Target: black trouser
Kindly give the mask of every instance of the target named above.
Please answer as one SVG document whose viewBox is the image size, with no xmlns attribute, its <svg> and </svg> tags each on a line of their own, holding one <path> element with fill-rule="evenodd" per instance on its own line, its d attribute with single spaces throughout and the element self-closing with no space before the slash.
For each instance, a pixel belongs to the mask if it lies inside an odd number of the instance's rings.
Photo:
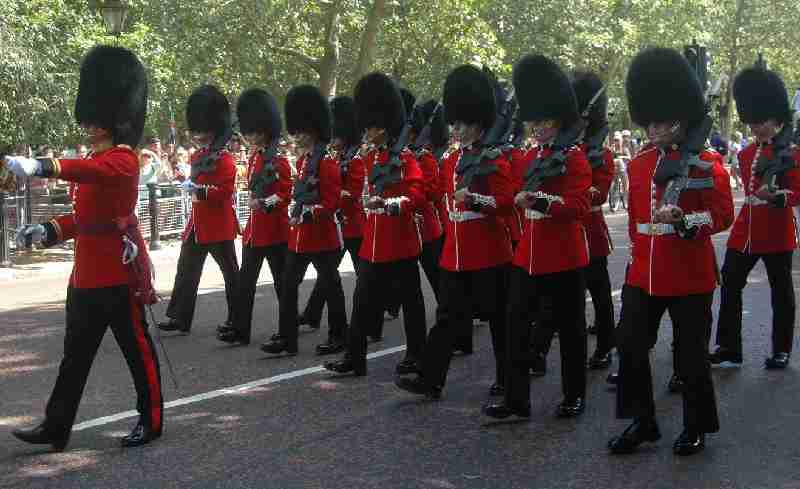
<svg viewBox="0 0 800 489">
<path fill-rule="evenodd" d="M 508 355 L 506 389 L 506 401 L 508 405 L 520 407 L 530 404 L 530 359 L 531 311 L 537 311 L 537 323 L 548 330 L 558 330 L 561 356 L 562 386 L 564 397 L 569 400 L 585 397 L 587 341 L 584 309 L 585 305 L 585 288 L 583 271 L 579 269 L 555 273 L 532 276 L 516 265 L 511 271 L 509 292 L 507 350 Z"/>
<path fill-rule="evenodd" d="M 375 263 L 363 260 L 357 279 L 349 339 L 349 354 L 358 369 L 366 368 L 366 336 L 371 333 L 382 318 L 388 294 L 397 293 L 401 295 L 401 302 L 404 312 L 404 323 L 407 346 L 406 357 L 412 359 L 421 359 L 426 341 L 426 314 L 423 295 L 421 289 L 420 276 L 416 257 L 391 262 Z M 397 292 L 391 287 L 392 279 L 397 281 L 402 285 Z"/>
<path fill-rule="evenodd" d="M 308 323 L 312 325 L 319 326 L 325 305 L 328 299 L 324 295 L 322 287 L 319 281 L 316 281 L 302 314 L 303 319 Z M 345 253 L 348 251 L 357 276 L 360 265 L 360 259 L 358 255 L 363 240 L 360 238 L 344 238 L 344 247 L 339 253 L 337 267 L 340 265 Z"/>
<path fill-rule="evenodd" d="M 251 337 L 254 300 L 258 279 L 264 260 L 266 259 L 272 276 L 276 297 L 280 300 L 281 290 L 281 282 L 285 266 L 287 250 L 287 244 L 284 242 L 267 246 L 255 246 L 243 245 L 242 250 L 242 264 L 239 275 L 237 301 L 237 305 L 234 316 L 234 327 L 240 335 L 249 341 Z"/>
<path fill-rule="evenodd" d="M 68 288 L 66 304 L 66 329 L 63 358 L 60 364 L 57 380 L 46 409 L 46 422 L 49 432 L 67 434 L 71 430 L 91 367 L 106 330 L 110 327 L 117 343 L 125 358 L 131 373 L 137 394 L 137 407 L 142 423 L 159 435 L 163 425 L 163 402 L 158 357 L 147 329 L 143 307 L 134 300 L 127 285 L 94 289 Z"/>
<path fill-rule="evenodd" d="M 685 384 L 682 391 L 683 401 L 683 423 L 685 428 L 695 433 L 710 433 L 718 431 L 719 425 L 715 394 L 707 353 L 711 330 L 713 293 L 673 297 L 662 297 L 650 296 L 642 288 L 630 287 L 625 290 L 623 307 L 625 311 L 622 322 L 616 332 L 619 361 L 619 382 L 617 390 L 617 417 L 622 418 L 655 417 L 655 409 L 649 351 L 655 341 L 662 316 L 668 310 L 672 319 L 673 325 L 676 368 Z"/>
<path fill-rule="evenodd" d="M 200 244 L 196 242 L 195 236 L 193 232 L 182 244 L 177 267 L 177 272 L 172 293 L 166 316 L 182 324 L 187 328 L 191 328 L 196 305 L 197 293 L 206 257 L 210 253 L 221 269 L 225 285 L 225 293 L 228 307 L 226 323 L 232 324 L 238 284 L 238 263 L 233 240 L 206 244 Z"/>
<path fill-rule="evenodd" d="M 498 384 L 503 385 L 505 381 L 506 321 L 507 281 L 508 265 L 503 265 L 482 270 L 455 272 L 440 270 L 440 301 L 437 308 L 437 320 L 429 333 L 423 360 L 423 377 L 429 384 L 440 388 L 444 386 L 451 361 L 454 342 L 465 333 L 471 337 L 473 312 L 478 309 L 489 319 L 496 364 L 496 379 Z"/>
<path fill-rule="evenodd" d="M 323 296 L 327 298 L 329 313 L 329 336 L 343 338 L 346 333 L 347 323 L 345 299 L 338 267 L 341 257 L 340 248 L 335 250 L 313 253 L 296 253 L 290 250 L 288 252 L 281 287 L 282 287 L 279 306 L 279 334 L 289 341 L 289 349 L 296 350 L 298 341 L 298 289 L 310 264 L 313 264 L 318 273 L 317 282 L 322 288 Z"/>
<path fill-rule="evenodd" d="M 771 303 L 773 312 L 772 325 L 772 345 L 773 353 L 792 353 L 795 319 L 795 298 L 791 266 L 793 252 L 756 255 L 742 253 L 733 249 L 727 249 L 722 272 L 721 300 L 716 341 L 717 345 L 741 354 L 742 350 L 742 292 L 746 284 L 747 277 L 759 259 L 764 260 L 771 291 Z"/>
<path fill-rule="evenodd" d="M 434 293 L 435 298 L 438 305 L 439 301 L 440 274 L 439 263 L 444 241 L 443 236 L 438 239 L 423 243 L 421 255 L 417 258 Z M 386 301 L 385 310 L 395 314 L 399 313 L 401 306 L 402 289 L 403 285 L 399 280 L 395 280 L 390 284 L 393 288 L 394 292 L 386 295 L 387 299 Z M 381 337 L 383 333 L 384 319 L 382 315 L 377 326 L 370 335 L 377 337 Z M 469 338 L 471 339 L 471 330 Z"/>
<path fill-rule="evenodd" d="M 611 292 L 611 285 L 607 266 L 608 262 L 607 257 L 594 257 L 583 270 L 586 287 L 591 296 L 595 314 L 595 326 L 597 330 L 597 351 L 608 353 L 614 346 L 614 310 Z M 554 330 L 546 328 L 541 324 L 537 324 L 533 337 L 532 351 L 536 353 L 545 355 L 549 352 L 554 334 Z"/>
</svg>

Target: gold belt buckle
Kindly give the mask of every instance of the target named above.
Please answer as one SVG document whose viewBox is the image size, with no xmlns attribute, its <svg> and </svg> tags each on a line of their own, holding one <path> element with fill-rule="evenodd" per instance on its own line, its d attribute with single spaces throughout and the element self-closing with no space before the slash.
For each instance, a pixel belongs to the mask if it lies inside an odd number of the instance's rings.
<svg viewBox="0 0 800 489">
<path fill-rule="evenodd" d="M 658 225 L 655 223 L 650 223 L 649 226 L 649 234 L 652 236 L 657 234 Z"/>
</svg>

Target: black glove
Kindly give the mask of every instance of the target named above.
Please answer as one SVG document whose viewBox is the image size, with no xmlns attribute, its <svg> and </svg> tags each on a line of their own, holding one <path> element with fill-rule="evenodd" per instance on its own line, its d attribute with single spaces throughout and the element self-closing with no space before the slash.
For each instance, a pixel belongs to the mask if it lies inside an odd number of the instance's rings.
<svg viewBox="0 0 800 489">
<path fill-rule="evenodd" d="M 783 193 L 778 193 L 771 196 L 768 200 L 769 206 L 775 208 L 786 208 L 788 203 L 787 198 L 787 194 Z"/>
</svg>

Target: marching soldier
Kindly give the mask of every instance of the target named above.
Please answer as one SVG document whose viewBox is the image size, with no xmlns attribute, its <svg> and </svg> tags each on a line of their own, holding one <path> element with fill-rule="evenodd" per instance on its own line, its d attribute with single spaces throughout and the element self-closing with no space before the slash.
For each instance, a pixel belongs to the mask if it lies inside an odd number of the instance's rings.
<svg viewBox="0 0 800 489">
<path fill-rule="evenodd" d="M 770 285 L 773 313 L 772 338 L 772 356 L 766 359 L 765 364 L 767 369 L 783 369 L 788 365 L 793 343 L 795 319 L 795 298 L 791 267 L 794 250 L 797 246 L 796 229 L 792 208 L 800 203 L 800 151 L 791 144 L 793 133 L 792 117 L 785 86 L 777 73 L 758 66 L 744 69 L 736 78 L 733 89 L 739 116 L 750 128 L 757 141 L 741 151 L 739 158 L 746 199 L 731 232 L 722 272 L 721 300 L 716 341 L 718 347 L 711 357 L 711 362 L 717 364 L 729 362 L 739 366 L 742 361 L 742 293 L 751 270 L 760 259 L 764 261 Z"/>
<path fill-rule="evenodd" d="M 242 93 L 237 103 L 237 113 L 241 131 L 252 150 L 247 169 L 248 187 L 250 191 L 249 205 L 251 213 L 243 234 L 242 263 L 238 282 L 237 305 L 232 326 L 224 326 L 218 330 L 217 338 L 222 342 L 249 344 L 251 339 L 253 308 L 257 282 L 265 258 L 272 276 L 276 296 L 280 298 L 282 277 L 286 258 L 288 234 L 288 217 L 287 210 L 292 182 L 288 159 L 280 153 L 278 146 L 282 129 L 281 115 L 274 97 L 263 89 L 250 89 Z"/>
<path fill-rule="evenodd" d="M 233 200 L 235 190 L 236 166 L 234 157 L 224 148 L 231 135 L 230 107 L 227 99 L 215 86 L 205 85 L 195 90 L 187 101 L 186 119 L 194 140 L 201 148 L 194 154 L 190 163 L 192 167 L 191 177 L 181 183 L 181 187 L 191 195 L 192 201 L 191 215 L 182 236 L 183 242 L 179 257 L 174 285 L 166 315 L 168 320 L 157 325 L 162 331 L 178 331 L 186 334 L 190 333 L 196 306 L 197 292 L 206 258 L 210 253 L 223 272 L 228 312 L 224 326 L 232 326 L 233 320 L 239 270 L 234 241 L 239 231 Z"/>
<path fill-rule="evenodd" d="M 347 96 L 340 96 L 333 99 L 330 104 L 333 120 L 333 141 L 331 146 L 338 158 L 342 183 L 340 223 L 345 247 L 340 252 L 340 264 L 346 250 L 349 254 L 357 275 L 360 268 L 359 248 L 361 247 L 365 215 L 361 204 L 361 195 L 365 173 L 364 163 L 360 153 L 360 139 L 355 120 L 355 107 L 352 98 Z M 317 281 L 298 322 L 302 324 L 309 324 L 315 329 L 319 328 L 323 310 L 327 301 L 319 281 Z M 345 338 L 331 338 L 329 342 L 318 347 L 317 353 L 321 355 L 337 353 L 345 349 Z"/>
<path fill-rule="evenodd" d="M 706 114 L 704 94 L 696 75 L 685 58 L 674 49 L 654 48 L 639 53 L 632 63 L 625 83 L 632 121 L 647 129 L 650 144 L 630 164 L 629 231 L 632 247 L 632 259 L 626 278 L 622 322 L 616 331 L 619 360 L 619 382 L 617 390 L 617 417 L 634 419 L 632 424 L 620 435 L 610 439 L 609 448 L 615 454 L 631 453 L 642 443 L 657 441 L 661 436 L 655 415 L 649 350 L 657 333 L 661 317 L 668 310 L 673 320 L 677 364 L 676 368 L 685 384 L 682 391 L 684 412 L 682 432 L 673 445 L 676 455 L 689 455 L 705 449 L 705 435 L 719 430 L 716 401 L 707 353 L 712 318 L 711 305 L 717 281 L 714 249 L 710 236 L 729 227 L 733 219 L 733 207 L 729 179 L 717 154 L 703 150 L 711 120 Z"/>
<path fill-rule="evenodd" d="M 487 404 L 484 408 L 485 415 L 501 419 L 511 416 L 530 417 L 530 355 L 531 313 L 536 313 L 538 327 L 559 331 L 562 363 L 562 387 L 564 398 L 555 411 L 558 417 L 576 417 L 585 410 L 586 364 L 585 288 L 583 269 L 589 262 L 582 221 L 589 212 L 589 192 L 592 176 L 585 152 L 578 144 L 580 121 L 576 97 L 569 78 L 552 60 L 540 55 L 530 55 L 520 60 L 514 68 L 514 84 L 519 103 L 519 115 L 540 145 L 524 155 L 528 165 L 515 165 L 521 173 L 514 175 L 520 189 L 515 198 L 516 205 L 524 210 L 525 223 L 522 237 L 515 251 L 510 281 L 509 308 L 508 361 L 504 400 Z"/>
<path fill-rule="evenodd" d="M 586 152 L 592 172 L 592 185 L 589 189 L 591 211 L 583 220 L 589 249 L 590 261 L 584 272 L 586 286 L 592 298 L 597 336 L 597 345 L 595 351 L 588 361 L 588 367 L 592 369 L 608 368 L 611 363 L 611 351 L 613 346 L 614 312 L 608 268 L 608 257 L 611 251 L 611 243 L 608 228 L 603 214 L 602 205 L 607 200 L 610 187 L 614 177 L 614 161 L 612 152 L 603 145 L 608 132 L 607 111 L 607 97 L 602 82 L 596 74 L 591 72 L 575 72 L 572 81 L 579 107 L 586 125 L 580 146 Z M 534 372 L 545 372 L 544 358 L 549 351 L 554 331 L 538 326 L 534 335 Z"/>
<path fill-rule="evenodd" d="M 365 211 L 367 216 L 360 256 L 363 261 L 358 275 L 347 352 L 343 359 L 325 364 L 326 369 L 339 373 L 354 373 L 357 377 L 366 375 L 366 338 L 381 321 L 388 294 L 393 292 L 392 281 L 397 280 L 399 286 L 407 344 L 406 357 L 395 369 L 400 374 L 419 372 L 418 363 L 424 349 L 426 332 L 424 299 L 421 291 L 419 270 L 417 262 L 421 247 L 414 216 L 424 202 L 423 176 L 416 159 L 403 142 L 397 143 L 405 122 L 405 111 L 402 98 L 394 82 L 384 74 L 372 73 L 361 79 L 355 87 L 355 101 L 358 125 L 366 130 L 366 141 L 376 147 L 365 156 L 366 177 L 364 184 Z"/>
<path fill-rule="evenodd" d="M 317 352 L 323 351 L 343 342 L 346 334 L 347 322 L 345 299 L 338 267 L 340 261 L 343 242 L 336 216 L 340 206 L 342 183 L 338 160 L 328 153 L 332 132 L 330 106 L 317 88 L 309 85 L 302 85 L 292 88 L 287 95 L 285 109 L 287 129 L 296 144 L 298 159 L 296 163 L 297 176 L 294 182 L 289 210 L 289 232 L 288 253 L 281 288 L 278 334 L 260 348 L 267 353 L 295 355 L 298 350 L 298 289 L 309 265 L 313 264 L 318 274 L 317 282 L 321 288 L 322 296 L 326 298 L 329 310 L 329 333 L 327 343 L 318 345 Z"/>
<path fill-rule="evenodd" d="M 97 46 L 90 51 L 83 60 L 75 109 L 76 122 L 88 133 L 93 151 L 87 158 L 34 160 L 21 157 L 6 157 L 9 169 L 20 177 L 57 178 L 78 184 L 75 212 L 48 222 L 23 227 L 18 237 L 23 247 L 26 241 L 47 247 L 72 239 L 76 240 L 74 268 L 70 278 L 66 302 L 66 330 L 64 352 L 55 386 L 47 406 L 45 420 L 34 428 L 14 430 L 14 436 L 29 443 L 52 445 L 55 450 L 63 450 L 67 444 L 92 363 L 106 331 L 110 327 L 131 371 L 137 393 L 138 422 L 132 432 L 120 440 L 124 447 L 143 445 L 159 437 L 163 427 L 163 403 L 158 360 L 145 320 L 144 307 L 156 302 L 150 279 L 150 262 L 134 214 L 138 196 L 139 164 L 135 149 L 141 139 L 147 109 L 147 82 L 144 68 L 133 53 L 121 47 Z"/>
<path fill-rule="evenodd" d="M 437 399 L 446 381 L 455 342 L 465 335 L 471 337 L 473 312 L 476 308 L 489 314 L 496 362 L 496 381 L 491 390 L 496 394 L 501 392 L 504 383 L 506 278 L 508 265 L 512 257 L 511 243 L 505 229 L 505 217 L 510 213 L 513 200 L 509 161 L 502 153 L 491 159 L 480 157 L 483 148 L 481 136 L 492 128 L 496 115 L 493 82 L 479 69 L 468 64 L 452 70 L 445 83 L 443 99 L 447 121 L 458 135 L 461 148 L 447 156 L 443 164 L 440 181 L 445 193 L 448 216 L 446 236 L 440 264 L 440 300 L 437 310 L 437 321 L 431 329 L 422 362 L 422 374 L 414 378 L 398 377 L 395 384 L 403 390 Z"/>
</svg>

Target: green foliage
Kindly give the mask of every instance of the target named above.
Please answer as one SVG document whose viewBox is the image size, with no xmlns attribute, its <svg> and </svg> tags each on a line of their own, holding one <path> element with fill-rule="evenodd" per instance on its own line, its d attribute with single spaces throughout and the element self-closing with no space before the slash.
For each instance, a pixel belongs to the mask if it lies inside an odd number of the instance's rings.
<svg viewBox="0 0 800 489">
<path fill-rule="evenodd" d="M 201 83 L 216 83 L 233 101 L 244 88 L 261 85 L 281 99 L 291 87 L 300 83 L 318 83 L 324 76 L 335 81 L 330 88 L 344 94 L 353 89 L 364 34 L 374 0 L 128 0 L 130 11 L 125 32 L 117 39 L 106 34 L 94 0 L 30 0 L 0 3 L 0 144 L 30 143 L 75 144 L 80 138 L 72 116 L 80 57 L 96 43 L 119 43 L 137 52 L 149 70 L 151 91 L 148 132 L 164 134 L 172 117 L 182 129 L 184 103 L 190 92 Z M 608 77 L 613 126 L 629 126 L 624 94 L 624 74 L 630 59 L 641 48 L 654 45 L 681 47 L 695 39 L 708 47 L 712 57 L 711 76 L 733 75 L 763 52 L 771 68 L 782 73 L 792 93 L 800 81 L 800 59 L 794 54 L 800 35 L 795 25 L 800 15 L 800 3 L 792 0 L 501 0 L 387 0 L 379 18 L 371 69 L 387 72 L 422 99 L 439 96 L 445 75 L 460 63 L 486 64 L 501 78 L 509 78 L 514 62 L 526 53 L 540 52 L 554 57 L 567 68 L 593 69 Z M 724 131 L 732 130 L 733 110 L 723 111 L 721 125 Z M 723 105 L 731 110 L 733 101 L 723 96 Z M 326 28 L 333 18 L 336 37 Z"/>
</svg>

